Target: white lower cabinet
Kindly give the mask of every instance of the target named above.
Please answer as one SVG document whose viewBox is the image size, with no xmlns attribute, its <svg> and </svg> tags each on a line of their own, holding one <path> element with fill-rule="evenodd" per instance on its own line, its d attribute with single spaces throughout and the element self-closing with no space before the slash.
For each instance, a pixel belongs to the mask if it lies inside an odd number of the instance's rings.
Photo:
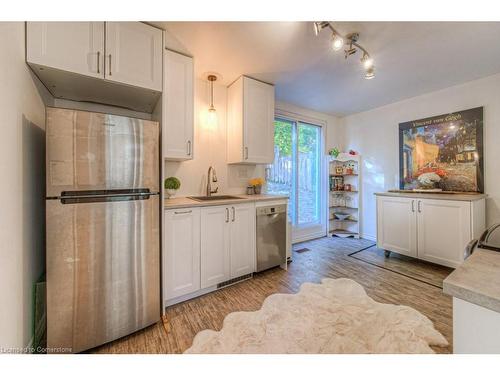
<svg viewBox="0 0 500 375">
<path fill-rule="evenodd" d="M 384 249 L 389 250 L 405 255 L 415 257 L 417 256 L 416 220 L 415 213 L 415 204 L 414 200 L 404 198 L 382 197 L 377 197 L 377 246 Z"/>
<path fill-rule="evenodd" d="M 432 262 L 442 264 L 453 267 L 457 266 L 463 262 L 464 256 L 465 245 L 472 240 L 471 225 L 471 202 L 443 200 L 432 200 L 420 200 L 417 205 L 417 225 L 418 229 L 417 238 L 418 254 L 419 258 Z"/>
<path fill-rule="evenodd" d="M 230 205 L 165 210 L 164 222 L 163 280 L 164 300 L 165 304 L 169 305 L 210 291 L 219 284 L 235 278 L 253 273 L 255 269 L 256 247 L 255 205 L 253 202 Z"/>
<path fill-rule="evenodd" d="M 474 238 L 478 238 L 485 227 L 485 204 L 484 199 L 472 200 L 459 200 L 439 199 L 415 198 L 378 195 L 377 200 L 377 246 L 383 249 L 451 267 L 456 267 L 463 262 L 465 246 Z"/>
<path fill-rule="evenodd" d="M 204 288 L 217 285 L 222 282 L 254 272 L 255 258 L 255 206 L 253 203 L 201 208 L 201 287 Z"/>
<path fill-rule="evenodd" d="M 186 294 L 193 293 L 200 289 L 200 208 L 190 208 L 188 209 L 179 209 L 165 210 L 164 221 L 164 241 L 163 264 L 163 280 L 164 300 L 172 299 Z"/>
<path fill-rule="evenodd" d="M 216 206 L 201 209 L 201 287 L 204 288 L 216 285 L 229 279 L 230 275 L 230 234 L 229 229 L 230 215 L 228 206 Z"/>
<path fill-rule="evenodd" d="M 252 204 L 239 204 L 231 207 L 230 243 L 230 275 L 231 279 L 249 274 L 255 271 L 256 249 L 256 219 L 255 206 Z"/>
</svg>

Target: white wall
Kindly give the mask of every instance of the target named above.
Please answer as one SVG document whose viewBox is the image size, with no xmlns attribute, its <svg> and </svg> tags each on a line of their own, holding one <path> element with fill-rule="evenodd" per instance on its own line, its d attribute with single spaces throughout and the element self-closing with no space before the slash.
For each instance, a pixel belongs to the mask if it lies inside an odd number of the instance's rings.
<svg viewBox="0 0 500 375">
<path fill-rule="evenodd" d="M 32 283 L 37 280 L 43 269 L 44 261 L 45 171 L 45 106 L 37 90 L 40 90 L 44 96 L 48 93 L 40 86 L 25 63 L 25 41 L 24 22 L 0 22 L 0 29 L 0 118 L 1 133 L 0 142 L 0 211 L 0 348 L 21 348 L 27 346 L 31 338 Z"/>
<path fill-rule="evenodd" d="M 195 98 L 194 109 L 194 119 L 195 123 L 193 148 L 194 154 L 194 160 L 178 162 L 165 162 L 165 177 L 175 176 L 181 180 L 181 187 L 176 196 L 204 195 L 206 190 L 207 173 L 209 166 L 214 166 L 219 181 L 211 186 L 219 186 L 219 193 L 236 194 L 244 194 L 249 178 L 265 176 L 264 166 L 227 165 L 226 138 L 226 114 L 227 88 L 222 85 L 214 85 L 214 105 L 216 109 L 218 118 L 218 125 L 216 129 L 207 128 L 204 119 L 209 103 L 210 95 L 208 81 L 196 79 L 194 94 Z"/>
<path fill-rule="evenodd" d="M 500 158 L 500 149 L 498 145 L 500 138 L 500 74 L 492 76 L 448 88 L 342 118 L 341 123 L 345 128 L 345 146 L 359 151 L 362 157 L 362 211 L 361 234 L 368 238 L 376 238 L 376 209 L 374 193 L 399 188 L 399 150 L 398 127 L 399 123 L 476 107 L 484 106 L 484 154 L 485 192 L 488 196 L 486 203 L 487 225 L 500 221 L 500 175 L 498 165 Z"/>
</svg>

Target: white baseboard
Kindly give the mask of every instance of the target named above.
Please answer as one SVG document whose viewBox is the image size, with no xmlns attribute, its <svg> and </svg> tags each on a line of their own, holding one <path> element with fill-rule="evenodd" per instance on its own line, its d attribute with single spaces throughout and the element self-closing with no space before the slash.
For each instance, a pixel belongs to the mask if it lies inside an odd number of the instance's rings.
<svg viewBox="0 0 500 375">
<path fill-rule="evenodd" d="M 310 234 L 297 237 L 292 239 L 292 244 L 295 244 L 303 242 L 320 238 L 325 237 L 325 235 L 326 235 L 324 231 L 320 231 L 322 232 L 318 232 Z"/>
<path fill-rule="evenodd" d="M 371 235 L 367 234 L 361 234 L 361 238 L 369 240 L 376 242 L 376 236 Z"/>
</svg>

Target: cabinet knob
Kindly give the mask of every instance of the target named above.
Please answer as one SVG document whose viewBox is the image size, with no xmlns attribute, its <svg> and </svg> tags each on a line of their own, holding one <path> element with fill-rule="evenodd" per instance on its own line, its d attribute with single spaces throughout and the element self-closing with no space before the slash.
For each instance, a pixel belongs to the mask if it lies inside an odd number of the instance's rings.
<svg viewBox="0 0 500 375">
<path fill-rule="evenodd" d="M 188 140 L 187 143 L 187 155 L 191 156 L 191 140 Z"/>
<path fill-rule="evenodd" d="M 244 156 L 245 160 L 248 159 L 248 147 L 245 147 L 245 154 L 244 152 L 245 155 Z"/>
<path fill-rule="evenodd" d="M 235 220 L 235 208 L 233 207 L 231 207 L 232 211 L 232 222 L 236 221 Z"/>
<path fill-rule="evenodd" d="M 97 51 L 97 73 L 100 74 L 100 51 Z"/>
<path fill-rule="evenodd" d="M 419 199 L 417 206 L 418 212 L 421 213 L 421 202 Z"/>
</svg>

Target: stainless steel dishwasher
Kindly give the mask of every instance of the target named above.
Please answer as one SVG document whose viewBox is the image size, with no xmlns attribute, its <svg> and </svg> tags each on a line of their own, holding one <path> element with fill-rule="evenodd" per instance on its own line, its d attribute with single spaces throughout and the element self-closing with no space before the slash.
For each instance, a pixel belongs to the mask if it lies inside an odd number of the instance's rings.
<svg viewBox="0 0 500 375">
<path fill-rule="evenodd" d="M 257 251 L 257 264 L 256 271 L 258 272 L 286 263 L 286 241 L 287 219 L 287 204 L 280 204 L 261 207 L 257 207 L 256 211 L 257 235 L 256 243 Z"/>
</svg>

